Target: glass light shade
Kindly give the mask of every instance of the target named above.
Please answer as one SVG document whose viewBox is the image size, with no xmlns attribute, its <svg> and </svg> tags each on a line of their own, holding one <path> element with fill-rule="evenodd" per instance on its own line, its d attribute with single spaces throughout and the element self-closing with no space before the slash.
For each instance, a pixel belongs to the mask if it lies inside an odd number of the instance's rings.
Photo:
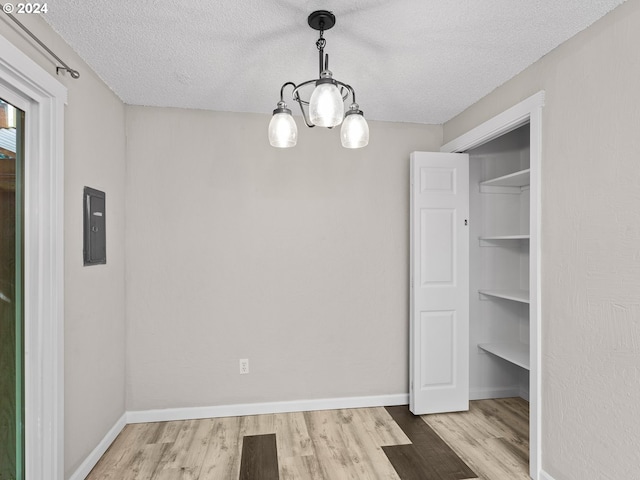
<svg viewBox="0 0 640 480">
<path fill-rule="evenodd" d="M 360 113 L 350 113 L 346 115 L 341 128 L 341 138 L 342 146 L 346 148 L 361 148 L 366 146 L 369 141 L 369 128 L 364 116 Z"/>
<path fill-rule="evenodd" d="M 274 113 L 270 122 L 268 130 L 269 141 L 271 146 L 281 148 L 288 148 L 296 146 L 298 133 L 296 124 L 291 114 L 284 112 L 279 113 Z"/>
<path fill-rule="evenodd" d="M 342 97 L 336 85 L 329 82 L 317 84 L 310 98 L 309 105 L 309 110 L 310 120 L 314 125 L 324 127 L 334 127 L 338 125 L 342 122 L 344 115 L 344 107 Z"/>
</svg>

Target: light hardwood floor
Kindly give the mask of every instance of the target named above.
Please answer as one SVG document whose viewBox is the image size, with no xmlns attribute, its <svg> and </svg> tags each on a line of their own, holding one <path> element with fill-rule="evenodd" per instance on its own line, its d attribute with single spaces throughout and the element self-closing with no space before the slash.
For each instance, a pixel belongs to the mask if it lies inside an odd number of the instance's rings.
<svg viewBox="0 0 640 480">
<path fill-rule="evenodd" d="M 243 437 L 249 435 L 276 434 L 280 480 L 400 479 L 381 447 L 411 443 L 407 437 L 383 407 L 179 421 L 127 425 L 87 478 L 91 480 L 111 480 L 148 479 L 161 480 L 198 479 L 235 480 L 239 479 Z M 482 480 L 528 480 L 528 404 L 520 398 L 473 401 L 469 412 L 423 416 L 423 420 L 438 433 Z"/>
<path fill-rule="evenodd" d="M 529 403 L 520 398 L 510 398 L 474 401 L 470 402 L 470 411 L 450 414 L 426 415 L 422 417 L 438 434 L 467 464 L 482 480 L 530 480 L 528 473 L 529 467 Z"/>
</svg>

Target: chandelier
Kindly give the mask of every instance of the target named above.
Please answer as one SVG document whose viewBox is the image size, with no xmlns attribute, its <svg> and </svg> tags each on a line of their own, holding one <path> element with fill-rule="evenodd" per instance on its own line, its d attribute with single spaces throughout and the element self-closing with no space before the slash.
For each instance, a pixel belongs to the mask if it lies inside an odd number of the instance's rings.
<svg viewBox="0 0 640 480">
<path fill-rule="evenodd" d="M 303 82 L 297 85 L 292 82 L 285 82 L 280 89 L 280 98 L 269 125 L 268 133 L 270 144 L 275 147 L 288 148 L 296 145 L 298 133 L 296 124 L 291 112 L 284 100 L 284 89 L 288 86 L 292 87 L 292 99 L 299 104 L 305 124 L 311 128 L 316 126 L 332 128 L 342 124 L 340 136 L 343 148 L 360 148 L 366 146 L 369 140 L 369 127 L 357 103 L 354 89 L 349 85 L 334 79 L 329 67 L 328 54 L 324 54 L 325 41 L 323 34 L 335 25 L 335 16 L 330 11 L 320 10 L 310 14 L 308 18 L 309 26 L 320 33 L 316 43 L 319 53 L 319 78 Z M 351 96 L 352 101 L 348 110 L 344 112 L 344 103 Z"/>
</svg>

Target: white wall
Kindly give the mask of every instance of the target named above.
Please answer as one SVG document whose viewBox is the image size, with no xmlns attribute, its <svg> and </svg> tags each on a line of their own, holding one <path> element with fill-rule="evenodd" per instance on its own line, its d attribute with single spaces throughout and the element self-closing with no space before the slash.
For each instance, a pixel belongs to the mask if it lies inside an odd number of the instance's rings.
<svg viewBox="0 0 640 480">
<path fill-rule="evenodd" d="M 124 192 L 125 158 L 124 105 L 38 15 L 22 15 L 20 20 L 70 65 L 81 72 L 81 78 L 75 81 L 68 76 L 55 77 L 68 88 L 68 104 L 65 111 L 65 332 L 65 471 L 68 478 L 123 413 L 125 405 L 124 244 Z M 107 196 L 107 264 L 103 266 L 82 267 L 82 193 L 85 185 L 105 191 Z M 48 71 L 55 75 L 55 64 L 20 33 L 5 15 L 0 15 L 0 33 Z"/>
<path fill-rule="evenodd" d="M 127 226 L 128 410 L 406 393 L 408 389 L 408 157 L 412 150 L 438 150 L 442 142 L 441 126 L 371 122 L 371 144 L 363 150 L 347 150 L 340 147 L 339 130 L 300 128 L 299 146 L 288 150 L 270 148 L 267 139 L 268 115 L 220 113 L 177 109 L 127 107 Z M 239 376 L 238 359 L 250 359 L 250 374 Z"/>
<path fill-rule="evenodd" d="M 611 13 L 549 54 L 444 126 L 445 143 L 541 89 L 546 90 L 546 105 L 543 110 L 542 209 L 542 231 L 543 409 L 542 426 L 543 468 L 557 480 L 640 478 L 640 257 L 640 54 L 640 0 L 630 0 Z"/>
</svg>

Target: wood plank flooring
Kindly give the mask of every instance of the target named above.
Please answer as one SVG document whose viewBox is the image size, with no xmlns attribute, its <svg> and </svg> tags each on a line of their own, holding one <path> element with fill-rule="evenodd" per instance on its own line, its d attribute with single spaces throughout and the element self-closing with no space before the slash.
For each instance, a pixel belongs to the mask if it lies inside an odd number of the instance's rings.
<svg viewBox="0 0 640 480">
<path fill-rule="evenodd" d="M 263 480 L 279 480 L 279 475 L 277 453 L 276 438 L 276 434 L 266 434 L 262 435 L 245 436 L 243 440 L 243 444 L 241 457 L 240 480 L 251 480 L 259 478 Z"/>
<path fill-rule="evenodd" d="M 411 441 L 411 445 L 386 446 L 382 448 L 402 480 L 456 480 L 472 478 L 477 478 L 475 474 L 453 450 L 419 417 L 414 416 L 405 405 L 405 407 L 386 407 L 387 411 L 405 433 Z"/>
<path fill-rule="evenodd" d="M 481 479 L 490 480 L 529 480 L 528 470 L 529 466 L 529 426 L 528 403 L 520 398 L 509 398 L 474 401 L 470 402 L 470 410 L 466 412 L 422 416 L 423 420 L 436 431 Z"/>
<path fill-rule="evenodd" d="M 473 401 L 469 412 L 412 417 L 404 407 L 378 408 L 351 409 L 166 422 L 127 425 L 87 478 L 91 480 L 141 479 L 166 480 L 191 479 L 241 480 L 379 480 L 445 480 L 473 478 L 484 480 L 528 480 L 528 403 L 520 398 Z M 424 442 L 428 442 L 432 453 L 421 453 Z M 451 450 L 461 458 L 448 456 Z M 449 458 L 450 462 L 441 463 L 442 458 Z"/>
</svg>

